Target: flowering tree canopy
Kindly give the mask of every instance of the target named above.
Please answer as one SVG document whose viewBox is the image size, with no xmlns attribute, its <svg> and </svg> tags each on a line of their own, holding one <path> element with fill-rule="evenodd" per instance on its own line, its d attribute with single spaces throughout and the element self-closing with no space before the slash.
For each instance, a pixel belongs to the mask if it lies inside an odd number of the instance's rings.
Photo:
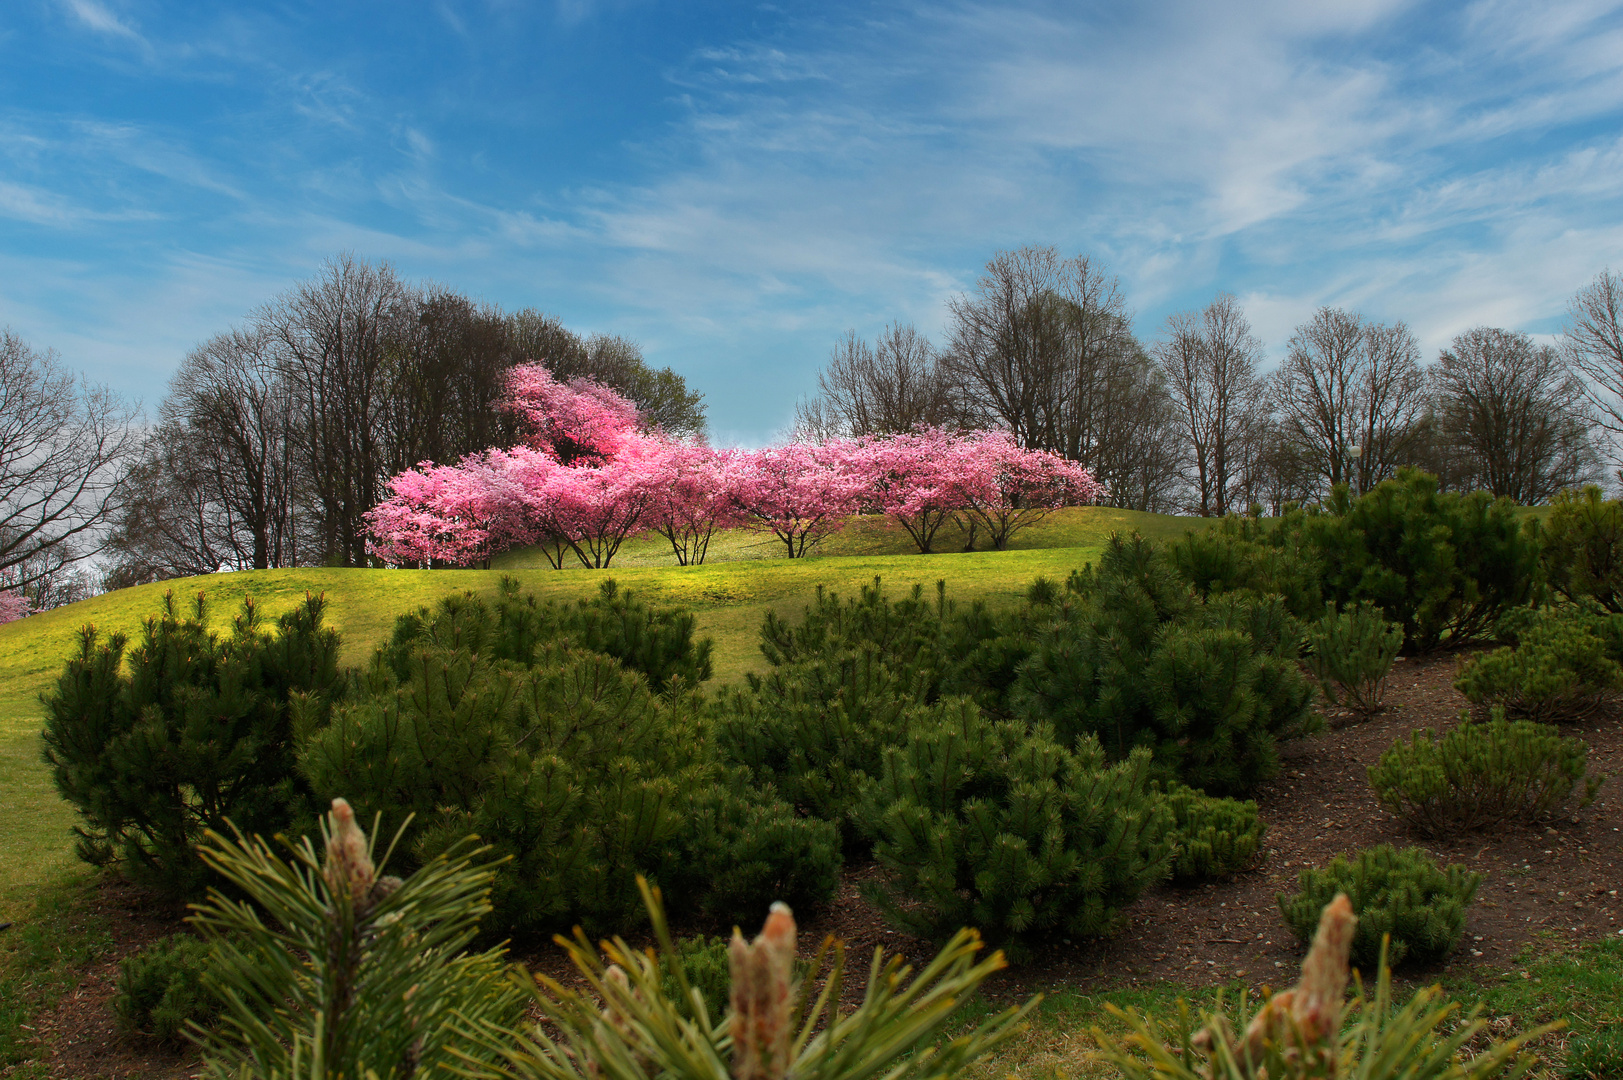
<svg viewBox="0 0 1623 1080">
<path fill-rule="evenodd" d="M 0 592 L 0 625 L 25 617 L 32 612 L 30 603 L 20 590 L 5 590 Z"/>
<path fill-rule="evenodd" d="M 475 565 L 516 544 L 535 544 L 558 569 L 571 553 L 586 567 L 607 567 L 628 536 L 655 531 L 667 539 L 680 565 L 702 564 L 716 530 L 742 525 L 775 535 L 791 558 L 802 556 L 862 508 L 876 509 L 900 521 L 922 552 L 929 552 L 941 523 L 956 518 L 972 536 L 983 527 L 996 548 L 1005 548 L 1011 535 L 1059 506 L 1095 500 L 1104 490 L 1087 470 L 1050 453 L 1022 449 L 1004 432 L 955 433 L 933 430 L 874 439 L 795 443 L 749 451 L 725 451 L 638 430 L 636 408 L 613 390 L 583 379 L 559 383 L 542 364 L 526 364 L 510 372 L 506 405 L 524 418 L 528 444 L 471 454 L 456 465 L 422 464 L 389 480 L 389 497 L 368 514 L 373 553 L 389 563 Z"/>
</svg>

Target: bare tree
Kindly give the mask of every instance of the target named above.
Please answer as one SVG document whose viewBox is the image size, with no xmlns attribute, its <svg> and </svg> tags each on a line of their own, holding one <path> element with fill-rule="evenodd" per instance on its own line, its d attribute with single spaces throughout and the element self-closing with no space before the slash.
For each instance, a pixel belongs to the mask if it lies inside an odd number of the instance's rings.
<svg viewBox="0 0 1623 1080">
<path fill-rule="evenodd" d="M 1585 389 L 1598 423 L 1615 438 L 1623 435 L 1623 276 L 1607 269 L 1574 296 L 1569 305 L 1568 320 L 1560 345 L 1563 355 L 1587 380 Z"/>
<path fill-rule="evenodd" d="M 1559 491 L 1593 478 L 1598 468 L 1584 386 L 1555 348 L 1536 345 L 1527 334 L 1480 326 L 1458 335 L 1434 367 L 1439 436 L 1462 465 L 1462 485 L 1484 489 L 1528 506 L 1544 502 Z"/>
<path fill-rule="evenodd" d="M 1286 359 L 1274 376 L 1274 397 L 1282 422 L 1281 436 L 1293 445 L 1297 457 L 1317 477 L 1321 496 L 1330 487 L 1345 483 L 1362 492 L 1394 474 L 1399 466 L 1409 464 L 1427 405 L 1426 381 L 1419 365 L 1419 346 L 1407 325 L 1368 323 L 1358 314 L 1324 307 L 1294 331 Z"/>
<path fill-rule="evenodd" d="M 367 565 L 363 515 L 379 502 L 390 463 L 384 422 L 393 348 L 408 335 L 406 323 L 414 316 L 411 293 L 387 263 L 374 266 L 347 253 L 330 260 L 315 279 L 302 284 L 256 313 L 254 323 L 275 343 L 298 404 L 297 443 L 304 487 L 309 492 L 318 532 L 319 562 L 344 566 Z"/>
<path fill-rule="evenodd" d="M 827 367 L 818 375 L 819 397 L 797 407 L 796 429 L 857 437 L 911 432 L 932 427 L 954 426 L 959 414 L 934 346 L 911 324 L 889 324 L 872 346 L 851 330 L 836 344 Z"/>
<path fill-rule="evenodd" d="M 1202 311 L 1176 313 L 1168 318 L 1165 339 L 1156 346 L 1155 354 L 1164 373 L 1184 444 L 1184 475 L 1192 493 L 1192 509 L 1204 516 L 1220 515 L 1245 507 L 1250 500 L 1248 458 L 1260 450 L 1257 421 L 1267 413 L 1265 387 L 1255 372 L 1262 349 L 1235 297 L 1222 293 Z"/>
<path fill-rule="evenodd" d="M 0 332 L 0 572 L 10 587 L 26 587 L 62 573 L 63 567 L 94 554 L 101 548 L 103 529 L 122 503 L 128 461 L 139 440 L 135 409 L 104 388 L 87 385 L 67 372 L 54 353 L 37 351 L 8 329 Z"/>
<path fill-rule="evenodd" d="M 974 294 L 952 300 L 952 338 L 943 360 L 967 419 L 1006 427 L 1024 446 L 1054 451 L 1088 466 L 1111 487 L 1111 501 L 1124 506 L 1164 509 L 1168 490 L 1168 451 L 1175 429 L 1163 379 L 1132 334 L 1130 316 L 1116 279 L 1086 257 L 1063 259 L 1052 247 L 1029 247 L 997 254 L 989 262 Z"/>
</svg>

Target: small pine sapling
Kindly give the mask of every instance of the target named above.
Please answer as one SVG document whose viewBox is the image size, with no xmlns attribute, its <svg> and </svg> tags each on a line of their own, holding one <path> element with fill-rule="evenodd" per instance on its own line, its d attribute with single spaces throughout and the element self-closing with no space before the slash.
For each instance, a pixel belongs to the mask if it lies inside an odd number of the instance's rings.
<svg viewBox="0 0 1623 1080">
<path fill-rule="evenodd" d="M 1169 838 L 1173 845 L 1172 872 L 1174 879 L 1185 882 L 1224 877 L 1250 869 L 1256 864 L 1267 832 L 1255 802 L 1211 797 L 1184 785 L 1172 783 L 1164 800 L 1174 816 Z"/>
<path fill-rule="evenodd" d="M 1427 963 L 1442 959 L 1456 947 L 1463 936 L 1467 909 L 1480 884 L 1482 876 L 1456 864 L 1443 869 L 1418 848 L 1397 849 L 1388 844 L 1360 851 L 1353 860 L 1337 856 L 1325 870 L 1304 869 L 1299 876 L 1300 891 L 1295 896 L 1279 893 L 1278 901 L 1287 926 L 1304 945 L 1311 940 L 1323 909 L 1338 893 L 1346 893 L 1359 920 L 1351 958 L 1362 967 L 1373 969 L 1383 954 L 1383 936 L 1390 938 L 1390 961 L 1396 966 L 1408 961 Z"/>
<path fill-rule="evenodd" d="M 466 953 L 488 908 L 492 868 L 474 864 L 486 849 L 463 849 L 437 859 L 405 879 L 382 875 L 383 864 L 344 799 L 334 799 L 331 814 L 322 821 L 325 855 L 318 856 L 308 837 L 287 846 L 292 860 L 281 859 L 262 839 L 210 833 L 200 855 L 244 900 L 213 890 L 191 918 L 220 957 L 224 1016 L 215 1031 L 194 1031 L 203 1045 L 208 1074 L 221 1080 L 245 1076 L 273 1078 L 450 1076 L 492 1059 L 480 1043 L 463 1033 L 469 1026 L 509 1025 L 518 1021 L 523 993 L 507 978 L 503 950 Z"/>
<path fill-rule="evenodd" d="M 1092 1030 L 1109 1063 L 1119 1069 L 1124 1080 L 1332 1080 L 1339 1076 L 1370 1080 L 1519 1080 L 1535 1062 L 1523 1049 L 1530 1041 L 1563 1025 L 1556 1022 L 1510 1038 L 1489 1034 L 1478 1005 L 1461 1017 L 1458 1005 L 1444 998 L 1439 987 L 1421 988 L 1401 1009 L 1394 1006 L 1390 972 L 1384 953 L 1380 956 L 1374 996 L 1369 997 L 1361 980 L 1351 1003 L 1344 1002 L 1350 975 L 1350 956 L 1360 923 L 1347 896 L 1339 893 L 1319 914 L 1313 940 L 1296 986 L 1267 998 L 1253 1013 L 1244 994 L 1232 1009 L 1221 990 L 1213 1007 L 1195 1015 L 1181 999 L 1177 1013 L 1169 1019 L 1108 1006 L 1109 1012 L 1127 1024 L 1131 1033 L 1121 1040 L 1096 1028 Z"/>
<path fill-rule="evenodd" d="M 1329 705 L 1348 708 L 1361 718 L 1368 718 L 1381 710 L 1389 674 L 1403 642 L 1403 629 L 1400 624 L 1388 622 L 1373 604 L 1363 603 L 1338 612 L 1330 611 L 1307 631 L 1305 661 Z"/>
<path fill-rule="evenodd" d="M 1368 771 L 1369 781 L 1383 805 L 1424 836 L 1441 837 L 1512 823 L 1537 824 L 1548 821 L 1564 809 L 1579 788 L 1578 807 L 1589 806 L 1606 777 L 1587 772 L 1588 745 L 1578 737 L 1563 738 L 1556 728 L 1527 721 L 1507 722 L 1498 709 L 1488 723 L 1469 723 L 1464 715 L 1460 726 L 1438 739 L 1428 728 L 1413 733 L 1408 741 L 1399 738 Z"/>
<path fill-rule="evenodd" d="M 787 905 L 774 904 L 760 935 L 748 943 L 736 929 L 728 947 L 729 1007 L 724 1016 L 690 976 L 682 952 L 672 941 L 658 892 L 641 883 L 658 949 L 635 950 L 618 937 L 604 943 L 602 956 L 579 931 L 573 939 L 560 938 L 578 973 L 581 990 L 542 976 L 536 979 L 535 1005 L 543 1021 L 521 1035 L 485 1025 L 484 1050 L 499 1060 L 502 1075 L 517 1080 L 746 1080 L 864 1080 L 953 1080 L 992 1050 L 1018 1033 L 1037 1000 L 1009 1008 L 965 1028 L 947 1027 L 986 977 L 1005 966 L 1000 953 L 975 962 L 981 943 L 973 930 L 960 930 L 917 975 L 898 958 L 876 950 L 860 1004 L 848 1012 L 842 1005 L 844 946 L 829 938 L 817 952 L 805 981 L 796 979 L 796 924 Z"/>
<path fill-rule="evenodd" d="M 1623 687 L 1623 665 L 1618 662 L 1617 650 L 1623 616 L 1596 616 L 1580 611 L 1541 611 L 1522 621 L 1516 644 L 1464 659 L 1454 686 L 1483 712 L 1499 706 L 1512 718 L 1554 723 L 1580 720 L 1592 714 Z"/>
</svg>

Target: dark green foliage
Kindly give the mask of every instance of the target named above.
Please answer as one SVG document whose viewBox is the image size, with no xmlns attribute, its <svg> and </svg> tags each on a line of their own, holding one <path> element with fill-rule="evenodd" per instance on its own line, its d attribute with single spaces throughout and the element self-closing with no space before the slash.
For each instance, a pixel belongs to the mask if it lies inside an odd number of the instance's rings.
<svg viewBox="0 0 1623 1080">
<path fill-rule="evenodd" d="M 1164 798 L 1172 816 L 1172 826 L 1168 838 L 1173 846 L 1172 872 L 1175 879 L 1186 881 L 1219 878 L 1247 870 L 1256 865 L 1266 832 L 1255 802 L 1211 797 L 1183 785 L 1173 784 Z"/>
<path fill-rule="evenodd" d="M 757 777 L 773 780 L 780 794 L 803 813 L 840 825 L 848 847 L 856 844 L 860 835 L 853 816 L 863 778 L 878 774 L 883 749 L 900 743 L 924 706 L 928 676 L 916 672 L 906 685 L 872 645 L 783 665 L 764 676 L 750 675 L 747 687 L 724 694 L 713 711 L 712 727 L 719 747 L 730 761 L 748 767 Z"/>
<path fill-rule="evenodd" d="M 613 578 L 602 581 L 598 597 L 567 603 L 540 602 L 533 594 L 521 593 L 518 581 L 503 577 L 497 597 L 488 602 L 470 593 L 445 598 L 436 607 L 398 618 L 391 641 L 382 649 L 384 660 L 399 679 L 406 679 L 412 653 L 426 644 L 465 649 L 491 660 L 534 666 L 548 648 L 561 643 L 614 657 L 628 668 L 642 673 L 656 692 L 663 691 L 676 676 L 692 686 L 710 678 L 712 643 L 708 637 L 694 641 L 695 616 L 684 609 L 656 608 L 636 599 L 630 591 L 619 589 Z"/>
<path fill-rule="evenodd" d="M 1623 667 L 1617 660 L 1623 653 L 1623 615 L 1601 615 L 1580 609 L 1541 610 L 1508 622 L 1518 643 L 1465 659 L 1454 686 L 1480 709 L 1501 708 L 1512 717 L 1552 723 L 1580 719 L 1594 712 L 1611 695 L 1623 686 Z"/>
<path fill-rule="evenodd" d="M 634 877 L 640 872 L 692 882 L 691 896 L 701 911 L 727 918 L 740 904 L 755 910 L 788 889 L 809 908 L 831 892 L 838 858 L 836 830 L 819 822 L 797 820 L 769 790 L 754 790 L 715 760 L 700 719 L 701 701 L 678 674 L 656 695 L 645 677 L 610 655 L 574 647 L 565 636 L 543 644 L 531 628 L 510 632 L 540 608 L 510 593 L 493 607 L 476 597 L 450 597 L 433 618 L 411 617 L 375 658 L 362 691 L 334 711 L 328 724 L 305 727 L 300 763 L 317 792 L 348 797 L 364 818 L 380 811 L 394 821 L 417 815 L 408 857 L 420 864 L 476 833 L 511 860 L 496 873 L 493 924 L 505 932 L 632 919 L 641 908 Z"/>
<path fill-rule="evenodd" d="M 1623 613 L 1623 502 L 1604 499 L 1601 488 L 1588 486 L 1580 491 L 1561 492 L 1551 502 L 1551 510 L 1544 523 L 1542 557 L 1543 566 L 1549 586 L 1570 601 L 1596 604 L 1608 612 Z"/>
<path fill-rule="evenodd" d="M 1566 1058 L 1561 1074 L 1564 1080 L 1623 1080 L 1623 1029 L 1611 1028 L 1574 1037 L 1568 1042 Z"/>
<path fill-rule="evenodd" d="M 833 895 L 842 863 L 839 830 L 834 824 L 816 817 L 801 816 L 768 785 L 753 784 L 746 770 L 716 768 L 709 781 L 683 794 L 680 806 L 685 817 L 657 871 L 659 879 L 688 899 L 685 905 L 709 921 L 722 925 L 746 923 L 776 899 L 804 912 L 818 911 Z"/>
<path fill-rule="evenodd" d="M 1340 612 L 1330 611 L 1307 631 L 1305 663 L 1317 681 L 1326 700 L 1332 705 L 1344 706 L 1366 718 L 1381 710 L 1388 676 L 1403 642 L 1403 627 L 1385 620 L 1375 605 L 1364 603 Z"/>
<path fill-rule="evenodd" d="M 729 1004 L 731 977 L 728 938 L 698 935 L 674 941 L 674 960 L 680 964 L 688 986 L 701 994 L 710 1018 L 719 1018 L 725 1015 Z M 667 971 L 661 984 L 662 993 L 674 1002 L 681 1002 L 682 992 L 675 973 Z"/>
<path fill-rule="evenodd" d="M 1353 860 L 1338 856 L 1325 870 L 1303 869 L 1299 879 L 1300 892 L 1294 898 L 1280 893 L 1278 899 L 1287 926 L 1304 945 L 1314 937 L 1322 910 L 1338 892 L 1346 892 L 1359 919 L 1352 952 L 1353 963 L 1373 971 L 1379 957 L 1383 935 L 1391 934 L 1389 958 L 1394 967 L 1408 961 L 1422 964 L 1441 960 L 1457 946 L 1464 932 L 1466 910 L 1480 886 L 1481 876 L 1455 864 L 1441 870 L 1421 849 L 1381 845 L 1359 852 Z"/>
<path fill-rule="evenodd" d="M 1075 598 L 1051 608 L 1049 621 L 1038 630 L 1008 696 L 1009 712 L 1031 724 L 1050 724 L 1061 743 L 1086 735 L 1096 735 L 1112 760 L 1121 760 L 1136 747 L 1152 748 L 1160 770 L 1213 794 L 1246 794 L 1277 771 L 1277 742 L 1311 729 L 1311 689 L 1295 664 L 1300 630 L 1279 597 L 1235 593 L 1202 603 L 1150 543 L 1137 536 L 1112 538 L 1097 567 L 1073 576 L 1069 587 Z"/>
<path fill-rule="evenodd" d="M 1555 728 L 1526 721 L 1506 722 L 1501 715 L 1484 724 L 1464 722 L 1438 740 L 1428 729 L 1413 733 L 1409 742 L 1399 739 L 1367 773 L 1381 803 L 1426 836 L 1443 836 L 1515 822 L 1534 824 L 1549 820 L 1564 808 L 1580 785 L 1579 807 L 1591 804 L 1604 777 L 1586 774 L 1588 745 L 1579 738 L 1562 738 Z"/>
<path fill-rule="evenodd" d="M 1214 527 L 1187 531 L 1184 537 L 1167 545 L 1167 557 L 1178 574 L 1203 598 L 1236 592 L 1277 595 L 1283 599 L 1288 610 L 1299 618 L 1311 618 L 1322 606 L 1322 569 L 1316 549 L 1302 544 L 1299 534 L 1277 532 L 1277 524 L 1231 514 Z"/>
<path fill-rule="evenodd" d="M 1535 523 L 1522 521 L 1508 500 L 1495 500 L 1484 491 L 1465 494 L 1439 491 L 1436 477 L 1406 469 L 1357 499 L 1338 487 L 1323 512 L 1288 514 L 1275 533 L 1280 543 L 1295 542 L 1315 551 L 1323 576 L 1324 598 L 1340 608 L 1366 601 L 1378 606 L 1386 618 L 1403 626 L 1405 652 L 1420 653 L 1466 644 L 1488 634 L 1505 611 L 1530 600 L 1538 583 L 1539 545 Z"/>
<path fill-rule="evenodd" d="M 1142 749 L 1120 764 L 1108 765 L 1096 740 L 1082 739 L 1072 751 L 1016 722 L 989 720 L 967 699 L 939 703 L 934 723 L 916 725 L 904 745 L 886 749 L 881 774 L 865 790 L 861 821 L 875 841 L 875 854 L 893 877 L 872 892 L 889 919 L 915 933 L 942 939 L 964 925 L 975 926 L 1017 958 L 1029 954 L 1032 942 L 1052 933 L 1089 936 L 1111 933 L 1122 910 L 1168 872 L 1170 814 L 1149 784 L 1150 755 Z"/>
<path fill-rule="evenodd" d="M 228 636 L 208 631 L 202 593 L 185 615 L 171 592 L 160 614 L 146 619 L 140 644 L 127 652 L 122 634 L 101 641 L 93 626 L 81 631 L 79 654 L 69 660 L 54 692 L 46 695 L 45 755 L 60 793 L 80 811 L 78 854 L 98 866 L 118 861 L 130 878 L 171 894 L 188 896 L 201 888 L 208 876 L 193 852 L 207 829 L 224 829 L 227 819 L 265 836 L 288 828 L 311 811 L 310 793 L 297 773 L 291 712 L 320 718 L 344 685 L 337 666 L 338 636 L 322 626 L 324 599 L 313 597 L 278 619 L 276 633 L 267 633 L 254 603 L 247 599 Z"/>
<path fill-rule="evenodd" d="M 114 1010 L 125 1030 L 144 1033 L 170 1043 L 184 1043 L 189 1022 L 204 1028 L 212 1026 L 223 1004 L 210 983 L 219 981 L 209 944 L 191 935 L 182 934 L 163 938 L 122 960 Z"/>
</svg>

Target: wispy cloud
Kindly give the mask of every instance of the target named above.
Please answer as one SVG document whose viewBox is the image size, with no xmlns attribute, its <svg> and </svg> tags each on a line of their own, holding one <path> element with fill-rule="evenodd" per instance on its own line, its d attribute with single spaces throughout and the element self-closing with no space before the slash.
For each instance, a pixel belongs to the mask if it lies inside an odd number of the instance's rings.
<svg viewBox="0 0 1623 1080">
<path fill-rule="evenodd" d="M 125 38 L 146 45 L 145 39 L 133 28 L 121 19 L 100 0 L 62 0 L 63 6 L 84 26 L 99 33 Z"/>
</svg>

